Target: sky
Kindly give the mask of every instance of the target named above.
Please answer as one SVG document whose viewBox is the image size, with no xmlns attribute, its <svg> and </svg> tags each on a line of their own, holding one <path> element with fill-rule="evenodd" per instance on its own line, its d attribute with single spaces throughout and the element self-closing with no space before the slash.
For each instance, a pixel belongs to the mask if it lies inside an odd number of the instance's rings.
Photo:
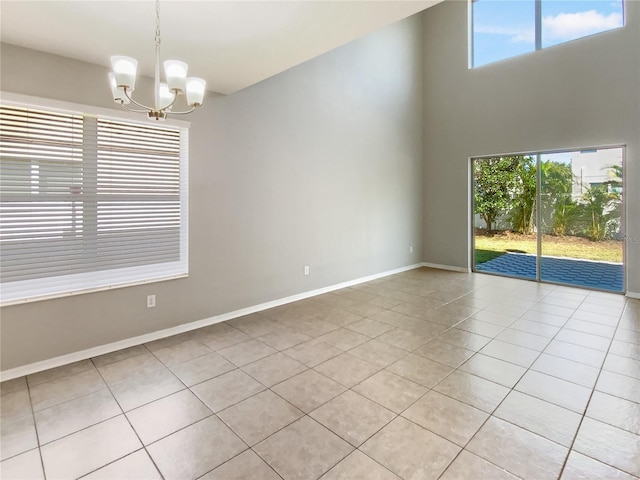
<svg viewBox="0 0 640 480">
<path fill-rule="evenodd" d="M 535 0 L 477 0 L 473 5 L 473 37 L 474 51 L 473 66 L 479 66 L 535 50 Z M 623 22 L 622 0 L 542 0 L 542 44 L 543 48 L 622 26 Z"/>
</svg>

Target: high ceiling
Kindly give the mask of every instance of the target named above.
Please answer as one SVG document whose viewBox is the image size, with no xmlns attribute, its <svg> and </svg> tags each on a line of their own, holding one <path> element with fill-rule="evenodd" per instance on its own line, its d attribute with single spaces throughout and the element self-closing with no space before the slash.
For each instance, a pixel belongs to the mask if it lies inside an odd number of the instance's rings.
<svg viewBox="0 0 640 480">
<path fill-rule="evenodd" d="M 172 58 L 186 61 L 190 67 L 190 75 L 206 78 L 208 90 L 226 94 L 240 90 L 357 38 L 428 8 L 443 0 L 401 1 L 222 1 L 162 0 L 161 7 L 162 60 Z M 0 0 L 1 41 L 13 44 L 107 66 L 111 55 L 118 54 L 138 58 L 140 72 L 152 77 L 154 66 L 155 4 L 153 0 L 124 1 L 55 0 L 43 1 L 17 0 Z"/>
</svg>

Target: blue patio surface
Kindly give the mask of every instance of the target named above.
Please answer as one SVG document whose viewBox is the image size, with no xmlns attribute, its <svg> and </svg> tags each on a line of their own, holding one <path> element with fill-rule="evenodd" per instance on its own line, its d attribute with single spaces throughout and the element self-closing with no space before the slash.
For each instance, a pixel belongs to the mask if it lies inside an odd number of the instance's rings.
<svg viewBox="0 0 640 480">
<path fill-rule="evenodd" d="M 541 257 L 541 280 L 614 292 L 622 292 L 624 275 L 622 264 L 552 257 Z M 476 271 L 494 273 L 536 279 L 536 256 L 531 254 L 507 253 L 489 261 L 476 265 Z"/>
</svg>

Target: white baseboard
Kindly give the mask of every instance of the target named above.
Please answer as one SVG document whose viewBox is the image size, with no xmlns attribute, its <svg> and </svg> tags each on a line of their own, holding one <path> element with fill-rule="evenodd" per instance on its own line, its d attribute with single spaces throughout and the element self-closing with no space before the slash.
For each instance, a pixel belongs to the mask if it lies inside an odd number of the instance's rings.
<svg viewBox="0 0 640 480">
<path fill-rule="evenodd" d="M 367 282 L 380 278 L 418 268 L 425 264 L 415 264 L 375 274 L 322 288 L 290 296 L 192 322 L 138 336 L 83 350 L 22 366 L 0 372 L 0 381 L 5 381 L 83 360 L 119 350 L 190 331 L 243 316 L 326 293 Z"/>
<path fill-rule="evenodd" d="M 457 272 L 464 273 L 469 273 L 469 269 L 467 268 L 447 265 L 437 264 L 424 262 L 423 261 L 422 266 L 431 268 L 444 270 Z"/>
<path fill-rule="evenodd" d="M 639 299 L 640 299 L 640 293 L 638 292 L 628 292 L 630 291 L 626 292 L 626 296 L 630 298 Z"/>
</svg>

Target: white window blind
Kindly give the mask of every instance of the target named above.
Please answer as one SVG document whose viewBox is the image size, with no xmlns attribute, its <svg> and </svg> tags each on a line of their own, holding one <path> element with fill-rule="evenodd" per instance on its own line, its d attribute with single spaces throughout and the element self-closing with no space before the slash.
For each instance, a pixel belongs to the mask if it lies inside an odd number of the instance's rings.
<svg viewBox="0 0 640 480">
<path fill-rule="evenodd" d="M 188 129 L 137 123 L 78 113 L 70 113 L 0 104 L 0 290 L 2 303 L 6 304 L 183 276 L 188 273 L 187 236 L 187 185 Z"/>
</svg>

